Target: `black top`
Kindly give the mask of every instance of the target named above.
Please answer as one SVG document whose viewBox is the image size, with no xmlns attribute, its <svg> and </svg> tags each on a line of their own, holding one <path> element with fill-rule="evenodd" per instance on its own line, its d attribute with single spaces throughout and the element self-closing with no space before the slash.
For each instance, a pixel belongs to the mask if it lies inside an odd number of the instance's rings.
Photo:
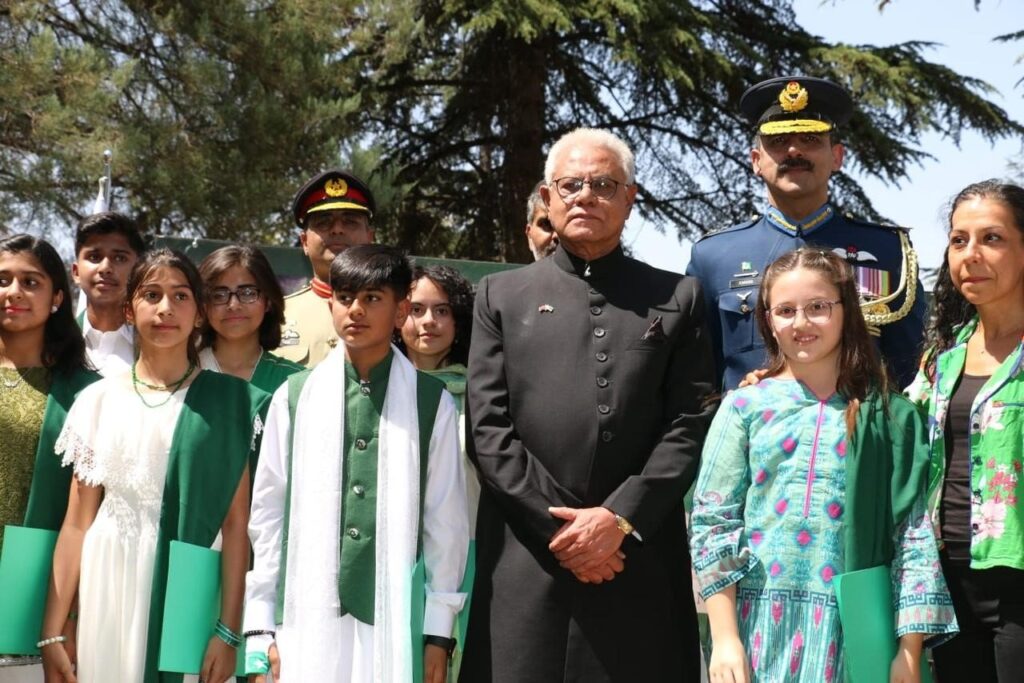
<svg viewBox="0 0 1024 683">
<path fill-rule="evenodd" d="M 970 467 L 971 449 L 970 438 L 971 408 L 976 397 L 989 378 L 964 374 L 951 398 L 945 426 L 946 474 L 944 478 L 940 511 L 941 534 L 945 544 L 945 552 L 950 561 L 961 563 L 970 563 L 971 523 L 971 500 Z"/>
</svg>

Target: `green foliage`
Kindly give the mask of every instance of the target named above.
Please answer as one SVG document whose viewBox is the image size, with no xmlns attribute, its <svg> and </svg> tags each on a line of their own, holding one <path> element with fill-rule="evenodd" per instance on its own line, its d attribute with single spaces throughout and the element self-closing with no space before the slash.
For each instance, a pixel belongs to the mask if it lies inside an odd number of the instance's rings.
<svg viewBox="0 0 1024 683">
<path fill-rule="evenodd" d="M 418 254 L 521 261 L 529 259 L 522 233 L 524 200 L 542 174 L 545 149 L 558 136 L 581 125 L 609 128 L 626 139 L 637 152 L 640 188 L 637 210 L 661 228 L 692 237 L 751 214 L 764 190 L 749 171 L 750 128 L 736 106 L 746 87 L 768 76 L 797 73 L 833 78 L 854 92 L 860 110 L 843 134 L 852 164 L 888 182 L 897 182 L 928 154 L 919 143 L 924 132 L 937 131 L 955 141 L 968 129 L 992 139 L 1023 132 L 992 100 L 989 86 L 928 61 L 929 44 L 911 42 L 890 46 L 830 44 L 800 28 L 787 0 L 269 0 L 105 0 L 10 0 L 0 7 L 0 224 L 66 231 L 92 203 L 103 148 L 114 149 L 115 207 L 136 215 L 151 232 L 285 243 L 295 238 L 289 210 L 291 195 L 306 178 L 328 165 L 349 165 L 370 182 L 381 206 L 375 219 L 378 237 Z M 874 216 L 869 200 L 849 175 L 838 176 L 835 196 L 848 209 Z"/>
</svg>

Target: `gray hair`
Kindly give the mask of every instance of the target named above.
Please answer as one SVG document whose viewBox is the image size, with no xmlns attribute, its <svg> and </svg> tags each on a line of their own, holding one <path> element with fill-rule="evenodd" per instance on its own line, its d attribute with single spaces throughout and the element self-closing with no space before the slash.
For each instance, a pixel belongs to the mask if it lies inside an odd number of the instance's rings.
<svg viewBox="0 0 1024 683">
<path fill-rule="evenodd" d="M 544 206 L 540 193 L 540 188 L 546 184 L 543 180 L 537 183 L 533 189 L 527 201 L 526 222 L 528 226 L 532 221 L 534 216 L 539 208 L 543 208 Z"/>
<path fill-rule="evenodd" d="M 547 156 L 544 169 L 544 180 L 546 184 L 553 181 L 556 160 L 563 151 L 574 144 L 587 142 L 610 151 L 618 158 L 620 165 L 626 176 L 626 184 L 632 184 L 635 180 L 635 158 L 628 145 L 620 138 L 607 130 L 581 127 L 574 130 L 564 135 L 555 142 L 550 149 Z"/>
</svg>

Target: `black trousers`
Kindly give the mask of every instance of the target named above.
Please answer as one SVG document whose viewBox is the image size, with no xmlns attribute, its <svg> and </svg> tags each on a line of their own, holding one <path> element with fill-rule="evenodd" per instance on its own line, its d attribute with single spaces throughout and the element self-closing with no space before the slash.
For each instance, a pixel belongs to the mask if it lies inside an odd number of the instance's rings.
<svg viewBox="0 0 1024 683">
<path fill-rule="evenodd" d="M 960 631 L 954 638 L 934 649 L 933 654 L 938 683 L 1018 683 L 1024 680 L 1024 571 L 1005 567 L 975 570 L 963 564 L 951 562 L 942 554 L 942 565 L 954 605 Z"/>
</svg>

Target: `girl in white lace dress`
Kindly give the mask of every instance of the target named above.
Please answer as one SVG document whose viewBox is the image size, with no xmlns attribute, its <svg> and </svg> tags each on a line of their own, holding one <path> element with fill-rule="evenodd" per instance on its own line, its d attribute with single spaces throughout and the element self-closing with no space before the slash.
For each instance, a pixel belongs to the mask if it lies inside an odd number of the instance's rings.
<svg viewBox="0 0 1024 683">
<path fill-rule="evenodd" d="M 186 529 L 191 507 L 222 509 L 223 514 L 207 524 L 222 540 L 223 595 L 220 618 L 229 636 L 214 635 L 209 641 L 200 678 L 207 683 L 223 683 L 234 671 L 236 651 L 230 642 L 239 630 L 244 579 L 250 555 L 246 532 L 249 492 L 246 446 L 229 480 L 206 490 L 207 497 L 223 497 L 223 501 L 198 500 L 189 494 L 189 471 L 204 469 L 203 461 L 228 462 L 230 456 L 189 438 L 187 418 L 204 404 L 197 392 L 216 394 L 214 403 L 248 401 L 254 396 L 243 381 L 198 370 L 193 339 L 200 324 L 201 283 L 195 267 L 181 254 L 159 249 L 137 265 L 128 284 L 128 319 L 136 326 L 140 354 L 130 373 L 105 379 L 84 390 L 71 409 L 56 449 L 75 470 L 67 515 L 59 535 L 42 638 L 61 633 L 75 592 L 79 594 L 77 680 L 83 683 L 135 683 L 171 680 L 156 671 L 156 648 L 166 574 L 168 537 L 189 541 Z M 72 663 L 60 642 L 42 647 L 47 681 L 72 681 Z M 215 426 L 245 433 L 240 443 L 251 444 L 255 427 L 251 417 Z M 175 517 L 168 527 L 165 517 Z"/>
</svg>

